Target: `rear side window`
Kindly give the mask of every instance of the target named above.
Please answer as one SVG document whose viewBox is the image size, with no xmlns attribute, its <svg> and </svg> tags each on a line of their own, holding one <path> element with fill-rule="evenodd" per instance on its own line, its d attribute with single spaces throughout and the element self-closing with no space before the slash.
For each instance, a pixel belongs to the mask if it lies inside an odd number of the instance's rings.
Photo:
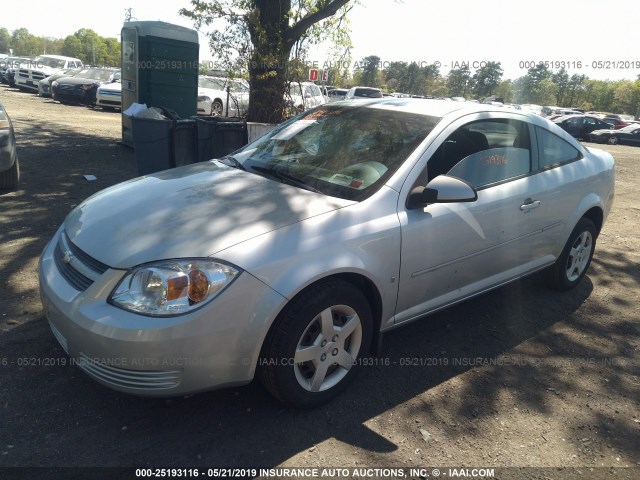
<svg viewBox="0 0 640 480">
<path fill-rule="evenodd" d="M 555 166 L 582 158 L 580 151 L 561 138 L 550 132 L 540 127 L 536 127 L 536 134 L 538 143 L 539 159 L 539 168 L 543 169 Z"/>
</svg>

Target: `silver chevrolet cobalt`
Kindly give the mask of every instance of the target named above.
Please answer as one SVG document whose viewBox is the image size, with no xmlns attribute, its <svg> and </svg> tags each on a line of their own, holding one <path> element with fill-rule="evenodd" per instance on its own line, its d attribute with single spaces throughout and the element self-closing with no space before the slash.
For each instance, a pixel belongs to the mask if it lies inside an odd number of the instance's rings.
<svg viewBox="0 0 640 480">
<path fill-rule="evenodd" d="M 606 152 L 586 148 L 557 126 L 535 115 L 483 105 L 420 99 L 383 99 L 328 104 L 304 113 L 228 157 L 161 172 L 116 185 L 89 198 L 71 212 L 43 252 L 39 270 L 42 302 L 54 336 L 81 369 L 103 385 L 128 393 L 153 396 L 171 396 L 248 383 L 257 375 L 269 391 L 289 406 L 310 407 L 331 399 L 348 385 L 382 333 L 541 269 L 553 289 L 576 287 L 588 270 L 597 238 L 614 199 L 614 159 Z"/>
</svg>

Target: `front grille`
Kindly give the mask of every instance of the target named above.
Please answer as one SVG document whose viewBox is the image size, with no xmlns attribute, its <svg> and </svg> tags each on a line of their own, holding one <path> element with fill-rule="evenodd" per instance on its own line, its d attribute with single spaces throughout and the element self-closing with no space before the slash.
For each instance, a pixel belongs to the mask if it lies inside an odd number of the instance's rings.
<svg viewBox="0 0 640 480">
<path fill-rule="evenodd" d="M 29 78 L 29 70 L 22 70 L 22 69 L 17 72 L 17 76 L 18 76 L 22 78 Z"/>
<path fill-rule="evenodd" d="M 92 285 L 95 279 L 106 271 L 109 267 L 88 255 L 71 242 L 65 232 L 59 239 L 54 252 L 54 260 L 58 269 L 67 282 L 77 290 L 84 291 Z M 84 273 L 77 267 L 83 267 Z M 94 278 L 89 278 L 89 275 Z"/>
<path fill-rule="evenodd" d="M 79 353 L 79 358 L 77 361 L 77 365 L 90 376 L 102 382 L 117 388 L 135 389 L 143 391 L 147 391 L 171 389 L 177 387 L 181 381 L 181 370 L 131 370 L 112 365 L 108 365 L 106 359 L 102 360 L 93 359 L 83 353 Z M 123 363 L 128 359 L 124 358 L 113 358 L 110 363 Z"/>
<path fill-rule="evenodd" d="M 62 275 L 67 281 L 71 285 L 77 290 L 84 291 L 94 282 L 79 272 L 69 263 L 62 260 L 65 255 L 65 251 L 64 251 L 60 241 L 59 241 L 55 248 L 54 255 L 55 264 Z"/>
<path fill-rule="evenodd" d="M 98 92 L 100 96 L 107 97 L 114 97 L 121 98 L 121 92 L 104 90 L 99 90 Z"/>
<path fill-rule="evenodd" d="M 70 240 L 66 233 L 63 233 L 65 241 L 72 253 L 84 264 L 99 274 L 102 274 L 110 268 L 101 262 L 93 258 L 80 249 L 74 244 Z"/>
<path fill-rule="evenodd" d="M 36 72 L 32 72 L 32 79 L 37 80 L 39 80 L 38 81 L 43 79 L 47 77 L 46 76 L 44 73 L 35 71 Z"/>
</svg>

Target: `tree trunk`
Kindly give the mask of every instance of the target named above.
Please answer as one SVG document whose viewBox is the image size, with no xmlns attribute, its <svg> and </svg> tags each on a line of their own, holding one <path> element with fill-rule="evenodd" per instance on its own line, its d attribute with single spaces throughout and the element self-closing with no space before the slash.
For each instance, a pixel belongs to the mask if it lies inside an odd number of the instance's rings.
<svg viewBox="0 0 640 480">
<path fill-rule="evenodd" d="M 284 116 L 286 81 L 286 67 L 288 59 L 288 51 L 279 61 L 265 62 L 258 59 L 265 57 L 256 51 L 249 66 L 250 83 L 251 87 L 247 120 L 252 122 L 277 123 L 282 122 Z"/>
</svg>

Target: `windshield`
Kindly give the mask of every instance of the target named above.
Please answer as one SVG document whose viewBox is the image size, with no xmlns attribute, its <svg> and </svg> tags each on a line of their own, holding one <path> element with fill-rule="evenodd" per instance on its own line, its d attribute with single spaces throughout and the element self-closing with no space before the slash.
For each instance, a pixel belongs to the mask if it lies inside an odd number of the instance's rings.
<svg viewBox="0 0 640 480">
<path fill-rule="evenodd" d="M 224 82 L 215 78 L 211 78 L 200 76 L 198 79 L 198 86 L 201 88 L 205 88 L 219 90 L 224 90 Z"/>
<path fill-rule="evenodd" d="M 37 60 L 37 63 L 41 66 L 45 66 L 58 69 L 66 67 L 65 66 L 65 60 L 55 59 L 46 57 L 42 57 Z"/>
<path fill-rule="evenodd" d="M 281 125 L 268 134 L 234 154 L 233 158 L 247 171 L 264 174 L 288 183 L 295 181 L 294 185 L 344 199 L 360 201 L 372 194 L 391 176 L 437 124 L 441 118 L 387 109 L 346 106 L 326 105 L 304 113 Z"/>
<path fill-rule="evenodd" d="M 359 97 L 376 98 L 380 98 L 383 96 L 380 90 L 363 88 L 357 88 L 354 93 L 354 95 Z"/>
<path fill-rule="evenodd" d="M 79 72 L 75 77 L 76 78 L 93 79 L 103 81 L 108 81 L 114 73 L 114 70 L 102 69 L 86 69 Z"/>
</svg>

